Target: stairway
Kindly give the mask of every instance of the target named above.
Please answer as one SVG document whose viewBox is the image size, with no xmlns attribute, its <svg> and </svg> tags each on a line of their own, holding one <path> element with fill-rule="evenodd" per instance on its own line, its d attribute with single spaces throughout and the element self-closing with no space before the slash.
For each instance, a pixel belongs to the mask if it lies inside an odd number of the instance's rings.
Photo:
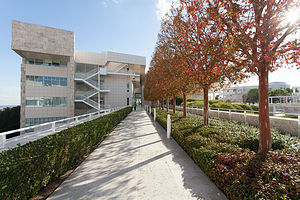
<svg viewBox="0 0 300 200">
<path fill-rule="evenodd" d="M 93 78 L 99 74 L 105 75 L 107 72 L 105 68 L 94 68 L 94 69 L 88 72 L 76 72 L 75 75 L 75 80 L 77 81 L 81 81 L 86 84 L 90 86 L 92 88 L 91 90 L 78 92 L 75 95 L 75 102 L 82 102 L 99 111 L 101 111 L 101 107 L 98 103 L 91 99 L 91 97 L 92 97 L 100 92 L 101 93 L 106 92 L 110 92 L 110 90 L 109 89 L 105 89 L 101 83 L 99 86 L 98 81 L 93 80 Z"/>
</svg>

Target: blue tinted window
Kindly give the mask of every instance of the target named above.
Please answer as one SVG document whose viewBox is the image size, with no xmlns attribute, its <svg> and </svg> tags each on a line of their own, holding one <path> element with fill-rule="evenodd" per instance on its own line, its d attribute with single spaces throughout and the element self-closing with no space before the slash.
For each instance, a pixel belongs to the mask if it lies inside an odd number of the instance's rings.
<svg viewBox="0 0 300 200">
<path fill-rule="evenodd" d="M 26 106 L 33 107 L 63 107 L 67 105 L 66 98 L 67 97 L 27 97 L 26 100 Z"/>
<path fill-rule="evenodd" d="M 32 76 L 28 75 L 26 77 L 26 81 L 31 84 L 29 85 L 44 86 L 67 86 L 67 78 L 63 77 L 52 77 L 36 76 Z"/>
<path fill-rule="evenodd" d="M 59 120 L 67 118 L 65 117 L 49 117 L 47 118 L 26 118 L 25 121 L 26 127 L 40 124 L 50 122 Z"/>
<path fill-rule="evenodd" d="M 67 62 L 63 61 L 55 61 L 47 59 L 39 59 L 27 58 L 25 63 L 27 64 L 40 65 L 48 66 L 63 67 L 67 67 Z"/>
</svg>

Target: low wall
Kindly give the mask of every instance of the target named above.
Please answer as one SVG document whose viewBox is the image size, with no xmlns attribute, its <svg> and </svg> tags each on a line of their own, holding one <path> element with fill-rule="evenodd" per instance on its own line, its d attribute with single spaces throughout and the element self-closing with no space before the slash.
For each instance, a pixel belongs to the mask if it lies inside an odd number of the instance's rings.
<svg viewBox="0 0 300 200">
<path fill-rule="evenodd" d="M 258 115 L 250 114 L 239 113 L 235 112 L 221 111 L 213 110 L 209 110 L 209 117 L 213 118 L 217 118 L 229 120 L 233 120 L 235 121 L 248 123 L 250 125 L 259 126 L 259 117 Z M 270 124 L 271 128 L 275 128 L 279 130 L 284 133 L 289 134 L 293 136 L 300 136 L 300 128 L 298 124 L 298 120 L 296 119 L 283 118 L 279 117 L 270 116 Z M 187 112 L 194 114 L 204 115 L 203 114 L 203 110 L 199 108 L 187 108 Z M 176 107 L 176 110 L 181 111 L 184 109 L 181 107 Z"/>
</svg>

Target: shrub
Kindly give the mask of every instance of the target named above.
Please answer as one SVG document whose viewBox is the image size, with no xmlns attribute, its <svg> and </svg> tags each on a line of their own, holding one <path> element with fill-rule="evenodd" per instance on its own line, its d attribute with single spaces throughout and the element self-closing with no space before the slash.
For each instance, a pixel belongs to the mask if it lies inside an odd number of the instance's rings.
<svg viewBox="0 0 300 200">
<path fill-rule="evenodd" d="M 0 199 L 28 199 L 38 193 L 39 190 L 47 185 L 52 180 L 60 176 L 77 165 L 79 161 L 93 149 L 97 144 L 103 140 L 105 135 L 109 132 L 123 119 L 131 112 L 131 108 L 126 108 L 96 119 L 81 124 L 62 131 L 53 135 L 48 136 L 13 149 L 5 151 L 0 154 Z"/>
<path fill-rule="evenodd" d="M 183 101 L 183 97 L 177 97 L 177 95 L 175 99 L 176 105 L 181 105 Z"/>
<path fill-rule="evenodd" d="M 296 115 L 286 115 L 281 117 L 285 118 L 289 118 L 298 119 L 298 116 Z"/>
<path fill-rule="evenodd" d="M 222 101 L 216 100 L 209 100 L 209 105 L 210 105 L 221 102 Z"/>
<path fill-rule="evenodd" d="M 240 106 L 242 110 L 251 110 L 249 111 L 253 110 L 252 107 L 246 104 L 235 104 Z"/>
<path fill-rule="evenodd" d="M 277 130 L 272 130 L 273 150 L 264 156 L 256 153 L 258 149 L 259 143 L 258 137 L 259 131 L 256 127 L 251 126 L 232 121 L 211 119 L 209 126 L 202 126 L 203 122 L 203 117 L 198 115 L 189 114 L 187 118 L 182 118 L 182 113 L 178 113 L 174 114 L 159 110 L 157 110 L 157 120 L 166 130 L 166 122 L 167 114 L 171 114 L 172 124 L 172 136 L 177 142 L 201 168 L 219 188 L 223 190 L 226 195 L 229 199 L 298 199 L 299 195 L 299 191 L 297 191 L 297 182 L 300 178 L 299 172 L 300 170 L 300 156 L 299 152 L 300 148 L 300 138 L 280 134 Z"/>
<path fill-rule="evenodd" d="M 251 105 L 252 110 L 257 111 L 259 110 L 259 107 L 256 105 Z"/>
<path fill-rule="evenodd" d="M 220 102 L 216 103 L 215 103 L 211 105 L 211 107 L 222 108 L 231 109 L 235 109 L 234 105 L 230 103 Z"/>
</svg>

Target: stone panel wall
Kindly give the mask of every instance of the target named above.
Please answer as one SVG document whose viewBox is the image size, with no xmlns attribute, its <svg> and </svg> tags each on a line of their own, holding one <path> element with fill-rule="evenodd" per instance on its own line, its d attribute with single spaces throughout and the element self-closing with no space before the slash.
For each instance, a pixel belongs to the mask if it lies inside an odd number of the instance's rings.
<svg viewBox="0 0 300 200">
<path fill-rule="evenodd" d="M 17 21 L 13 20 L 12 23 L 12 41 L 11 48 L 14 50 L 23 52 L 36 52 L 41 53 L 58 55 L 65 56 L 74 56 L 74 32 L 59 29 L 33 24 Z"/>
</svg>

